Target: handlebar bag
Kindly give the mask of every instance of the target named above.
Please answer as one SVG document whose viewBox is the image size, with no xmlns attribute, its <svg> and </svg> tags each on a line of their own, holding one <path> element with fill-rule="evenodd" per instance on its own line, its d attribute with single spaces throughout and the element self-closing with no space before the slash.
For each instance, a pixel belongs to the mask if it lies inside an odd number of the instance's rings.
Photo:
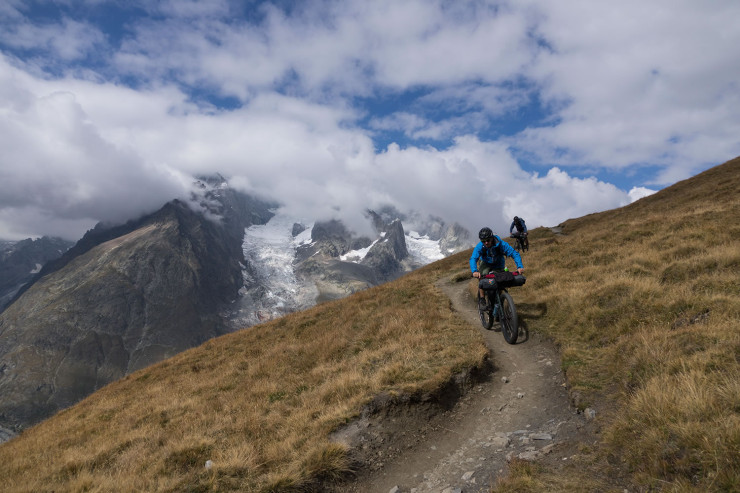
<svg viewBox="0 0 740 493">
<path fill-rule="evenodd" d="M 489 274 L 488 274 L 479 280 L 479 289 L 493 289 L 520 286 L 524 285 L 526 281 L 525 275 L 519 274 L 515 275 L 508 271 L 499 271 Z"/>
<path fill-rule="evenodd" d="M 495 278 L 493 277 L 484 277 L 479 280 L 479 289 L 489 290 L 493 290 L 497 289 L 498 286 Z"/>
</svg>

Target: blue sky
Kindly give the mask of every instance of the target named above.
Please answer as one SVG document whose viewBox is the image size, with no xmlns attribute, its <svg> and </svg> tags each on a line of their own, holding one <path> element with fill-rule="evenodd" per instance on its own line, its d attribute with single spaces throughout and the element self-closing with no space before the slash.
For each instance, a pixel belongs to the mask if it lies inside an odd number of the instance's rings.
<svg viewBox="0 0 740 493">
<path fill-rule="evenodd" d="M 275 1 L 3 0 L 0 4 L 0 238 L 17 239 L 48 234 L 77 239 L 98 221 L 122 221 L 156 209 L 169 199 L 188 196 L 193 175 L 220 171 L 237 188 L 280 201 L 286 214 L 305 219 L 339 217 L 359 231 L 368 226 L 362 215 L 365 208 L 393 204 L 402 211 L 429 213 L 476 231 L 485 224 L 504 234 L 513 215 L 523 216 L 530 227 L 555 225 L 571 217 L 614 208 L 740 155 L 740 26 L 740 2 L 729 0 L 584 1 L 580 0 L 456 1 L 415 0 Z"/>
</svg>

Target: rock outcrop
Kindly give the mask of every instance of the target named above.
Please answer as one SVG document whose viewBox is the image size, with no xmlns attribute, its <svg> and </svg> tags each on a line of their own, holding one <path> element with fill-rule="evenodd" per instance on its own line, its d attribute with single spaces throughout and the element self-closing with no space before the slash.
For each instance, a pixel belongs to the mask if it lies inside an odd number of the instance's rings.
<svg viewBox="0 0 740 493">
<path fill-rule="evenodd" d="M 456 223 L 447 226 L 440 239 L 440 248 L 443 255 L 448 256 L 470 248 L 474 245 L 470 239 L 470 235 L 469 231 Z"/>
<path fill-rule="evenodd" d="M 371 268 L 381 280 L 386 281 L 394 279 L 400 276 L 406 270 L 402 261 L 407 258 L 408 254 L 403 227 L 400 219 L 396 219 L 386 227 L 382 238 L 375 243 L 370 249 L 360 264 Z"/>
<path fill-rule="evenodd" d="M 5 242 L 0 245 L 0 313 L 4 310 L 15 297 L 22 287 L 33 280 L 35 276 L 47 262 L 61 257 L 74 243 L 58 238 L 44 236 L 35 240 L 31 238 L 16 242 Z"/>
</svg>

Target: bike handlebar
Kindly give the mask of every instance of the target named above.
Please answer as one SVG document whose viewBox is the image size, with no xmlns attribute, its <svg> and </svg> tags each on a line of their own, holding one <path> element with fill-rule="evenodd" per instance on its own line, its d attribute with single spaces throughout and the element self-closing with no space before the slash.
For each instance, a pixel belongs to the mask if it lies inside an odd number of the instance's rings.
<svg viewBox="0 0 740 493">
<path fill-rule="evenodd" d="M 519 275 L 521 274 L 519 270 L 518 269 L 514 271 L 509 271 L 514 275 Z M 477 277 L 480 279 L 485 278 L 491 278 L 486 276 L 489 276 L 491 276 L 491 274 L 488 274 L 485 276 L 481 276 Z M 475 273 L 471 273 L 471 277 L 476 278 Z"/>
</svg>

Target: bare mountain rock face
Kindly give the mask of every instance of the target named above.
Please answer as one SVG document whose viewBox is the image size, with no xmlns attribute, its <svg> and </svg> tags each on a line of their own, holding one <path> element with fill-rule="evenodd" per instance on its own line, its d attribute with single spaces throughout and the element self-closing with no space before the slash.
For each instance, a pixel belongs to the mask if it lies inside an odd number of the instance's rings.
<svg viewBox="0 0 740 493">
<path fill-rule="evenodd" d="M 211 196 L 211 207 L 223 207 L 220 218 L 209 218 L 180 201 L 172 201 L 152 215 L 116 228 L 91 230 L 68 254 L 51 267 L 0 315 L 0 427 L 17 430 L 35 423 L 72 404 L 105 385 L 129 373 L 199 344 L 227 331 L 218 314 L 219 307 L 235 299 L 243 282 L 241 242 L 244 228 L 256 221 L 266 222 L 271 215 L 266 205 L 239 201 L 237 195 L 218 202 Z"/>
<path fill-rule="evenodd" d="M 471 247 L 470 234 L 465 228 L 456 223 L 447 227 L 446 227 L 440 239 L 440 248 L 443 254 L 450 255 L 462 251 Z"/>
<path fill-rule="evenodd" d="M 357 291 L 389 281 L 396 278 L 418 266 L 410 264 L 407 260 L 408 254 L 403 226 L 399 218 L 388 222 L 372 211 L 368 211 L 373 226 L 381 237 L 375 243 L 368 237 L 354 237 L 342 222 L 334 220 L 315 223 L 311 233 L 311 244 L 300 247 L 296 253 L 295 272 L 303 281 L 315 285 L 318 291 L 317 302 L 340 298 Z M 345 261 L 340 258 L 349 252 L 370 247 L 366 255 L 360 262 Z"/>
<path fill-rule="evenodd" d="M 406 269 L 403 262 L 408 256 L 404 230 L 400 219 L 396 219 L 388 225 L 385 229 L 383 237 L 372 246 L 360 264 L 370 267 L 374 271 L 378 277 L 384 281 L 388 281 L 398 277 L 410 269 Z"/>
<path fill-rule="evenodd" d="M 311 231 L 311 243 L 297 248 L 294 266 L 296 275 L 305 283 L 315 285 L 318 292 L 316 300 L 317 304 L 332 299 L 337 299 L 378 284 L 377 274 L 371 268 L 356 263 L 343 261 L 340 257 L 354 249 L 368 247 L 372 241 L 368 238 L 353 238 L 352 234 L 341 221 L 335 220 L 316 222 Z"/>
<path fill-rule="evenodd" d="M 6 308 L 24 285 L 30 282 L 46 263 L 62 256 L 74 243 L 58 238 L 44 236 L 37 239 L 28 239 L 16 242 L 0 242 L 0 313 Z"/>
</svg>

